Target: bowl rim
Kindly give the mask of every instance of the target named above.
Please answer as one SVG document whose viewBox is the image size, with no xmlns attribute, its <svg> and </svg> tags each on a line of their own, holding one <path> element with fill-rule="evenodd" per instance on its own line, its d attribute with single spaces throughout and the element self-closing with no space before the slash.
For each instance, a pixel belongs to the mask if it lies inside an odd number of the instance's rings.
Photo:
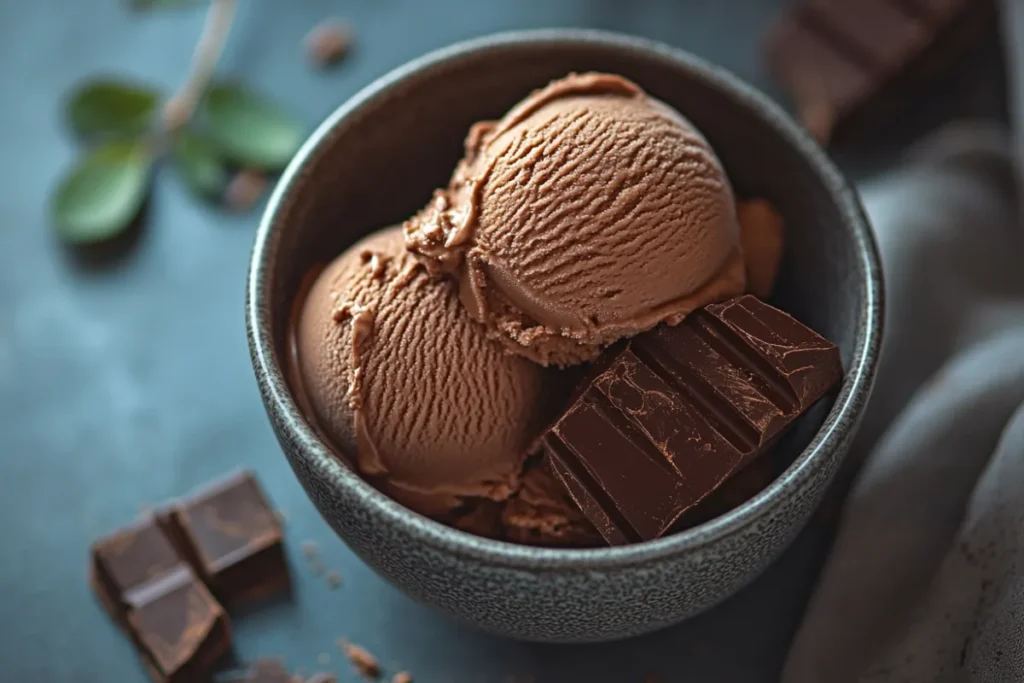
<svg viewBox="0 0 1024 683">
<path fill-rule="evenodd" d="M 246 291 L 246 327 L 252 361 L 263 400 L 289 434 L 287 440 L 333 485 L 345 487 L 369 513 L 386 524 L 404 528 L 407 533 L 440 552 L 453 553 L 487 564 L 523 570 L 587 570 L 620 568 L 642 564 L 699 549 L 741 531 L 771 510 L 771 503 L 807 482 L 857 426 L 873 384 L 883 327 L 883 283 L 878 249 L 857 195 L 817 143 L 768 97 L 729 72 L 679 48 L 638 37 L 593 29 L 532 29 L 497 33 L 452 44 L 411 60 L 371 82 L 332 112 L 310 135 L 281 176 L 259 222 L 250 261 Z M 497 50 L 571 44 L 638 53 L 659 59 L 722 91 L 755 112 L 804 157 L 827 186 L 852 233 L 860 272 L 864 273 L 865 302 L 857 326 L 851 364 L 836 400 L 818 431 L 794 462 L 765 489 L 733 510 L 701 525 L 657 540 L 615 547 L 581 549 L 536 547 L 489 539 L 453 528 L 423 516 L 395 502 L 338 461 L 311 428 L 293 398 L 278 360 L 269 320 L 269 287 L 265 286 L 274 265 L 270 257 L 277 217 L 304 169 L 337 127 L 400 83 L 452 62 Z"/>
</svg>

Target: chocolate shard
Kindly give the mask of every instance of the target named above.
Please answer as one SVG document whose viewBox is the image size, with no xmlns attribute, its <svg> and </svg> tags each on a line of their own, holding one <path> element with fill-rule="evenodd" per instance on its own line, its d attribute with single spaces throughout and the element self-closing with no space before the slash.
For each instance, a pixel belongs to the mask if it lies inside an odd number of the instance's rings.
<svg viewBox="0 0 1024 683">
<path fill-rule="evenodd" d="M 771 29 L 764 47 L 769 70 L 792 95 L 802 122 L 822 143 L 846 134 L 849 129 L 877 122 L 916 85 L 942 73 L 969 43 L 979 38 L 995 13 L 994 0 L 796 0 Z"/>
<path fill-rule="evenodd" d="M 131 609 L 127 616 L 136 645 L 143 656 L 143 660 L 155 681 L 191 683 L 209 680 L 218 660 L 227 652 L 231 641 L 230 625 L 223 609 L 189 567 L 182 566 L 156 580 L 147 583 L 129 594 Z"/>
<path fill-rule="evenodd" d="M 696 311 L 677 327 L 660 326 L 608 352 L 576 392 L 573 404 L 541 437 L 552 471 L 604 538 L 612 545 L 651 540 L 671 532 L 681 517 L 758 456 L 764 453 L 793 422 L 839 382 L 843 374 L 837 347 L 783 312 L 748 295 Z"/>
<path fill-rule="evenodd" d="M 224 611 L 200 580 L 154 516 L 93 543 L 91 575 L 94 589 L 113 618 L 129 635 L 152 678 L 159 683 L 208 680 L 217 661 L 231 648 L 230 625 Z"/>
<path fill-rule="evenodd" d="M 925 46 L 929 38 L 929 26 L 922 17 L 909 13 L 892 0 L 804 0 L 800 17 L 802 23 L 823 36 L 830 37 L 834 49 L 847 55 L 873 73 L 884 74 L 897 70 Z"/>
<path fill-rule="evenodd" d="M 231 475 L 188 498 L 175 504 L 169 516 L 169 525 L 179 546 L 217 598 L 230 607 L 287 590 L 290 585 L 290 575 L 284 551 L 282 530 L 277 517 L 269 506 L 252 472 L 243 471 Z"/>
</svg>

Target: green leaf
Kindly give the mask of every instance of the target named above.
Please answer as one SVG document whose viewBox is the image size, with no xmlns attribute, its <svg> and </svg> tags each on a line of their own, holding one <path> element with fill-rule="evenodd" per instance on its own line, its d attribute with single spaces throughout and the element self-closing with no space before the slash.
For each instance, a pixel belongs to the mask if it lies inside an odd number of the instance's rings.
<svg viewBox="0 0 1024 683">
<path fill-rule="evenodd" d="M 305 138 L 303 126 L 276 105 L 254 92 L 236 84 L 220 84 L 212 87 L 204 100 L 203 112 L 210 136 L 226 155 L 238 165 L 266 170 L 280 170 L 291 160 Z"/>
<path fill-rule="evenodd" d="M 189 188 L 196 194 L 205 199 L 218 198 L 223 194 L 229 179 L 222 155 L 218 147 L 205 136 L 188 130 L 184 128 L 175 135 L 173 151 L 173 159 L 178 169 Z"/>
<path fill-rule="evenodd" d="M 142 141 L 126 142 L 109 142 L 92 150 L 65 176 L 52 199 L 52 209 L 55 229 L 61 238 L 71 243 L 86 244 L 98 242 L 113 238 L 129 226 L 137 215 L 147 195 L 153 158 Z"/>
<path fill-rule="evenodd" d="M 109 79 L 98 79 L 83 83 L 73 91 L 67 102 L 67 120 L 75 134 L 86 140 L 113 137 L 122 138 L 136 136 L 146 132 L 151 126 L 159 104 L 159 92 L 137 84 Z"/>
</svg>

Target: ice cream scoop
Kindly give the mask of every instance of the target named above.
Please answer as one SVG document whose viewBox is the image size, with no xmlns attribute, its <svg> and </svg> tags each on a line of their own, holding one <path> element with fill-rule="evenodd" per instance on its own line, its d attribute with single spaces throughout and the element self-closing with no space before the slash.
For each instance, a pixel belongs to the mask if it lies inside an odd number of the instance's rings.
<svg viewBox="0 0 1024 683">
<path fill-rule="evenodd" d="M 528 96 L 497 122 L 478 123 L 469 131 L 465 154 L 447 188 L 437 191 L 428 206 L 404 225 L 406 243 L 433 274 L 447 273 L 459 280 L 460 296 L 470 315 L 514 353 L 542 364 L 570 365 L 593 359 L 603 346 L 666 322 L 675 324 L 697 307 L 744 292 L 745 278 L 733 193 L 722 166 L 701 133 L 675 110 L 644 93 L 637 85 L 619 76 L 592 73 L 565 77 Z"/>
<path fill-rule="evenodd" d="M 401 229 L 392 227 L 365 238 L 340 255 L 319 275 L 302 306 L 295 329 L 298 371 L 318 425 L 343 453 L 352 454 L 356 468 L 393 497 L 423 514 L 442 515 L 459 505 L 465 496 L 505 500 L 516 489 L 528 448 L 557 408 L 563 383 L 557 372 L 504 352 L 465 311 L 453 282 L 431 279 L 421 262 L 405 250 Z"/>
</svg>

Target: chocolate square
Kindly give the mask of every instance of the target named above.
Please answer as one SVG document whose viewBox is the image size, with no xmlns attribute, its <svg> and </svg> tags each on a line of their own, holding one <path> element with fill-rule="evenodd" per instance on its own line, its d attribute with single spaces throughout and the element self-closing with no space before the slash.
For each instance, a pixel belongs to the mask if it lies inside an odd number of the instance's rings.
<svg viewBox="0 0 1024 683">
<path fill-rule="evenodd" d="M 284 552 L 282 530 L 277 518 L 251 472 L 239 472 L 174 505 L 169 518 L 179 545 L 187 555 L 199 574 L 217 597 L 230 608 L 287 589 L 291 582 Z"/>
<path fill-rule="evenodd" d="M 185 561 L 154 517 L 148 517 L 94 542 L 91 548 L 91 583 L 95 592 L 113 619 L 124 629 L 127 625 L 127 611 L 129 607 L 125 597 L 128 592 L 172 570 L 186 566 Z"/>
<path fill-rule="evenodd" d="M 229 650 L 231 645 L 230 626 L 222 608 L 205 587 L 155 516 L 148 517 L 97 541 L 92 545 L 91 580 L 94 590 L 112 617 L 131 639 L 151 676 L 158 682 L 200 682 L 208 679 L 217 660 Z"/>
<path fill-rule="evenodd" d="M 794 0 L 768 35 L 765 50 L 769 70 L 794 99 L 801 121 L 821 142 L 828 142 L 833 136 L 846 137 L 850 128 L 883 126 L 916 85 L 938 80 L 970 44 L 978 40 L 996 12 L 994 0 Z"/>
<path fill-rule="evenodd" d="M 127 618 L 133 639 L 153 679 L 159 683 L 198 683 L 209 680 L 216 663 L 230 649 L 231 637 L 230 626 L 224 611 L 190 567 L 181 565 L 157 579 L 143 584 L 125 595 L 130 607 Z"/>
<path fill-rule="evenodd" d="M 833 38 L 833 45 L 837 50 L 858 58 L 876 72 L 886 74 L 901 67 L 924 46 L 930 37 L 928 25 L 921 19 L 906 12 L 891 0 L 804 0 L 805 20 L 816 26 L 822 36 Z"/>
<path fill-rule="evenodd" d="M 778 22 L 769 35 L 765 45 L 769 66 L 773 74 L 794 97 L 802 122 L 819 141 L 827 140 L 840 119 L 850 116 L 872 94 L 874 86 L 872 72 L 848 56 L 837 51 L 831 41 L 791 17 L 786 17 Z"/>
</svg>

